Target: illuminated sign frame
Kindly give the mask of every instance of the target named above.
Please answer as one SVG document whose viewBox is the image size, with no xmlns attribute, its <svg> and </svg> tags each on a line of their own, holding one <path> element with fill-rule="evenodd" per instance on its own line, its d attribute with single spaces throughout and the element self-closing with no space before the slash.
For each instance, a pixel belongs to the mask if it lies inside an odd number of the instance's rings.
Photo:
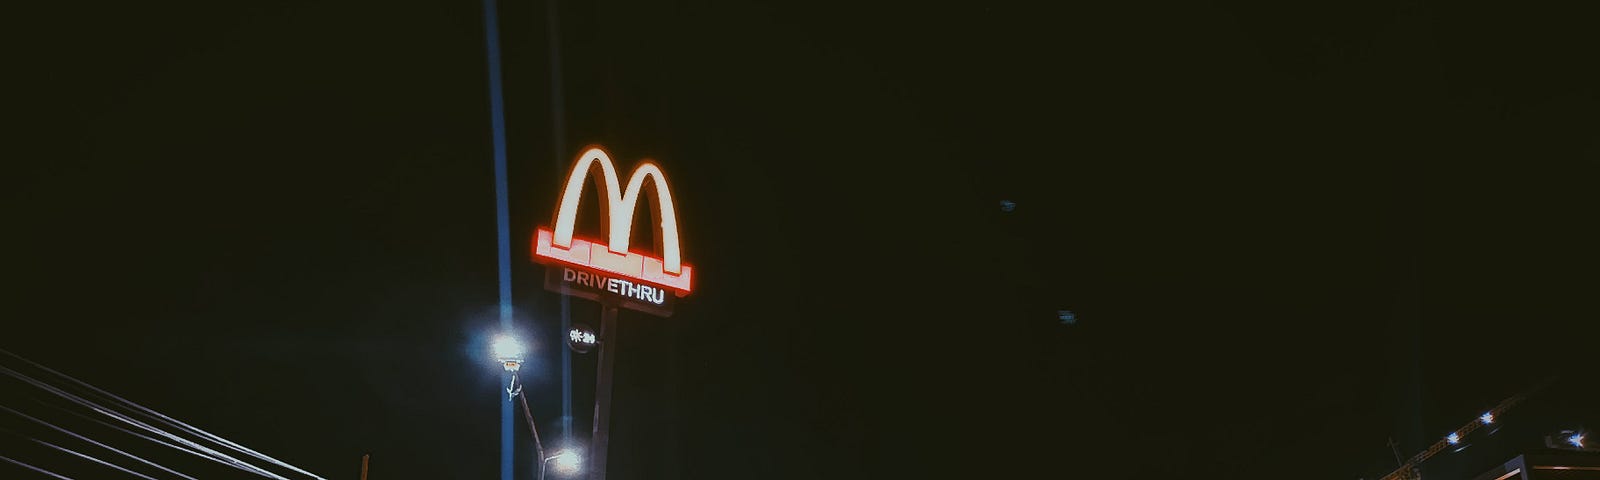
<svg viewBox="0 0 1600 480">
<path fill-rule="evenodd" d="M 670 290 L 678 298 L 692 291 L 693 266 L 683 263 L 676 212 L 669 185 L 661 168 L 651 160 L 641 160 L 630 173 L 624 189 L 610 157 L 602 147 L 590 146 L 583 151 L 568 173 L 551 228 L 540 227 L 536 231 L 533 247 L 534 261 L 553 266 L 547 270 L 546 286 L 552 290 L 602 301 L 611 300 L 629 308 L 665 316 L 671 313 L 664 294 Z M 606 242 L 576 237 L 574 229 L 585 183 L 591 178 L 599 196 Z M 659 228 L 653 238 L 660 258 L 630 250 L 630 239 L 640 196 L 646 197 Z"/>
</svg>

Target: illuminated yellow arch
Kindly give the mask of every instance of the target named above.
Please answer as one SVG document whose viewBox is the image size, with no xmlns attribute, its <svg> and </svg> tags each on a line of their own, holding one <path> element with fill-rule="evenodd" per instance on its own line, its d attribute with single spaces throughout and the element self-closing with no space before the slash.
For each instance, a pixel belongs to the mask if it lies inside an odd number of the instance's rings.
<svg viewBox="0 0 1600 480">
<path fill-rule="evenodd" d="M 640 162 L 631 173 L 626 189 L 620 188 L 615 166 L 605 151 L 598 147 L 589 147 L 580 157 L 569 172 L 555 218 L 552 243 L 563 248 L 571 248 L 575 219 L 585 180 L 594 166 L 598 165 L 602 175 L 595 183 L 601 198 L 606 200 L 602 212 L 607 218 L 608 249 L 615 253 L 627 253 L 639 194 L 646 179 L 653 182 L 655 196 L 650 203 L 656 217 L 660 222 L 660 234 L 656 236 L 661 248 L 663 270 L 668 273 L 681 274 L 681 257 L 674 205 L 668 184 L 661 169 L 648 159 Z"/>
</svg>

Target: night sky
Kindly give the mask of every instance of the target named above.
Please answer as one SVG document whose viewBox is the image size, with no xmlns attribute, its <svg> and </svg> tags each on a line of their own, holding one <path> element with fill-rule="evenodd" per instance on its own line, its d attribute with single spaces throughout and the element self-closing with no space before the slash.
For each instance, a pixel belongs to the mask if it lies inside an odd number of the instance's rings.
<svg viewBox="0 0 1600 480">
<path fill-rule="evenodd" d="M 1374 478 L 1394 467 L 1391 436 L 1406 456 L 1551 373 L 1562 382 L 1504 417 L 1507 423 L 1600 426 L 1594 299 L 1600 85 L 1592 11 L 1514 2 L 1169 2 L 1120 5 L 936 3 L 573 2 L 557 6 L 564 137 L 553 139 L 548 10 L 543 2 L 503 0 L 500 7 L 507 122 L 514 290 L 518 332 L 536 345 L 523 376 L 546 442 L 560 442 L 560 297 L 541 288 L 543 269 L 528 258 L 533 228 L 550 223 L 565 170 L 584 145 L 603 144 L 624 169 L 645 157 L 663 164 L 676 197 L 685 259 L 697 269 L 695 290 L 669 319 L 622 313 L 609 472 L 614 479 L 878 478 Z M 11 121 L 5 157 L 0 347 L 328 478 L 356 479 L 362 453 L 372 453 L 372 479 L 498 478 L 500 375 L 484 347 L 497 328 L 495 206 L 482 4 L 472 1 L 61 3 L 20 12 L 5 64 Z M 587 439 L 595 356 L 574 355 L 574 440 Z M 1513 454 L 1484 447 L 1438 461 L 1442 477 L 1472 474 Z M 37 405 L 43 394 L 4 382 L 4 405 Z M 573 299 L 572 319 L 597 324 L 598 307 Z"/>
</svg>

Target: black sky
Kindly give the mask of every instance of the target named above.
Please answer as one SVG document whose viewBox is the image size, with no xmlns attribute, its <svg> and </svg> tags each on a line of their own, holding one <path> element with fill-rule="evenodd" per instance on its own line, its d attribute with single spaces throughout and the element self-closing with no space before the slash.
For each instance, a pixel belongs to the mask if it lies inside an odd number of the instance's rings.
<svg viewBox="0 0 1600 480">
<path fill-rule="evenodd" d="M 623 165 L 648 157 L 665 165 L 678 201 L 687 260 L 698 268 L 697 290 L 670 320 L 625 313 L 613 435 L 612 478 L 1041 478 L 1194 476 L 1203 478 L 1374 477 L 1393 464 L 1384 441 L 1393 435 L 1408 454 L 1554 370 L 1593 385 L 1595 165 L 1599 156 L 1594 31 L 1584 10 L 1544 4 L 1433 2 L 1177 2 L 1125 5 L 594 2 L 559 6 L 567 150 L 553 159 L 546 5 L 538 2 L 502 2 L 516 301 L 520 326 L 543 344 L 528 387 L 547 436 L 558 436 L 557 297 L 544 291 L 525 248 L 535 226 L 548 223 L 565 166 L 584 144 L 604 144 Z M 327 477 L 353 478 L 362 452 L 374 453 L 373 478 L 489 478 L 498 473 L 497 373 L 478 350 L 495 325 L 494 199 L 481 4 L 472 1 L 66 4 L 27 11 L 8 60 L 16 138 L 5 153 L 5 279 L 0 346 Z M 1568 386 L 1543 410 L 1597 422 L 1593 386 Z M 593 358 L 577 357 L 577 416 L 585 427 Z M 594 307 L 573 301 L 575 319 L 594 317 Z M 1078 325 L 1058 324 L 1058 309 L 1077 312 Z"/>
</svg>

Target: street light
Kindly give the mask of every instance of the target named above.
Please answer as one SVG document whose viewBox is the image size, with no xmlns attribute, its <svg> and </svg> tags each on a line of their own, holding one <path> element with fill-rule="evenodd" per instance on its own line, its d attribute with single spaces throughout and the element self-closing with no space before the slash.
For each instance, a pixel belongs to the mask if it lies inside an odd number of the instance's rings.
<svg viewBox="0 0 1600 480">
<path fill-rule="evenodd" d="M 491 346 L 492 352 L 495 357 L 504 367 L 507 372 L 515 372 L 519 370 L 521 365 L 525 358 L 525 353 L 522 344 L 514 337 L 504 334 L 500 334 L 494 339 Z"/>
<path fill-rule="evenodd" d="M 524 346 L 514 337 L 507 334 L 500 334 L 493 339 L 490 345 L 491 355 L 503 366 L 508 386 L 503 389 L 507 396 L 506 403 L 501 404 L 501 436 L 502 480 L 511 480 L 514 471 L 513 462 L 514 455 L 513 438 L 514 424 L 512 403 L 522 390 L 517 384 L 517 373 L 525 358 Z"/>
<path fill-rule="evenodd" d="M 582 463 L 582 457 L 578 452 L 572 449 L 564 449 L 542 460 L 547 463 L 553 460 L 556 472 L 561 475 L 570 475 L 576 473 L 580 470 Z M 541 467 L 541 478 L 542 480 L 543 469 Z"/>
<path fill-rule="evenodd" d="M 521 399 L 521 406 L 534 443 L 536 455 L 541 458 L 537 478 L 543 480 L 547 464 L 553 460 L 558 473 L 566 475 L 576 472 L 581 464 L 581 457 L 573 449 L 564 449 L 548 457 L 544 457 L 544 449 L 523 388 L 518 384 L 520 367 L 525 359 L 525 350 L 520 341 L 510 335 L 502 334 L 495 337 L 491 345 L 492 352 L 497 361 L 501 363 L 510 378 L 510 385 L 505 389 L 509 400 Z"/>
</svg>

